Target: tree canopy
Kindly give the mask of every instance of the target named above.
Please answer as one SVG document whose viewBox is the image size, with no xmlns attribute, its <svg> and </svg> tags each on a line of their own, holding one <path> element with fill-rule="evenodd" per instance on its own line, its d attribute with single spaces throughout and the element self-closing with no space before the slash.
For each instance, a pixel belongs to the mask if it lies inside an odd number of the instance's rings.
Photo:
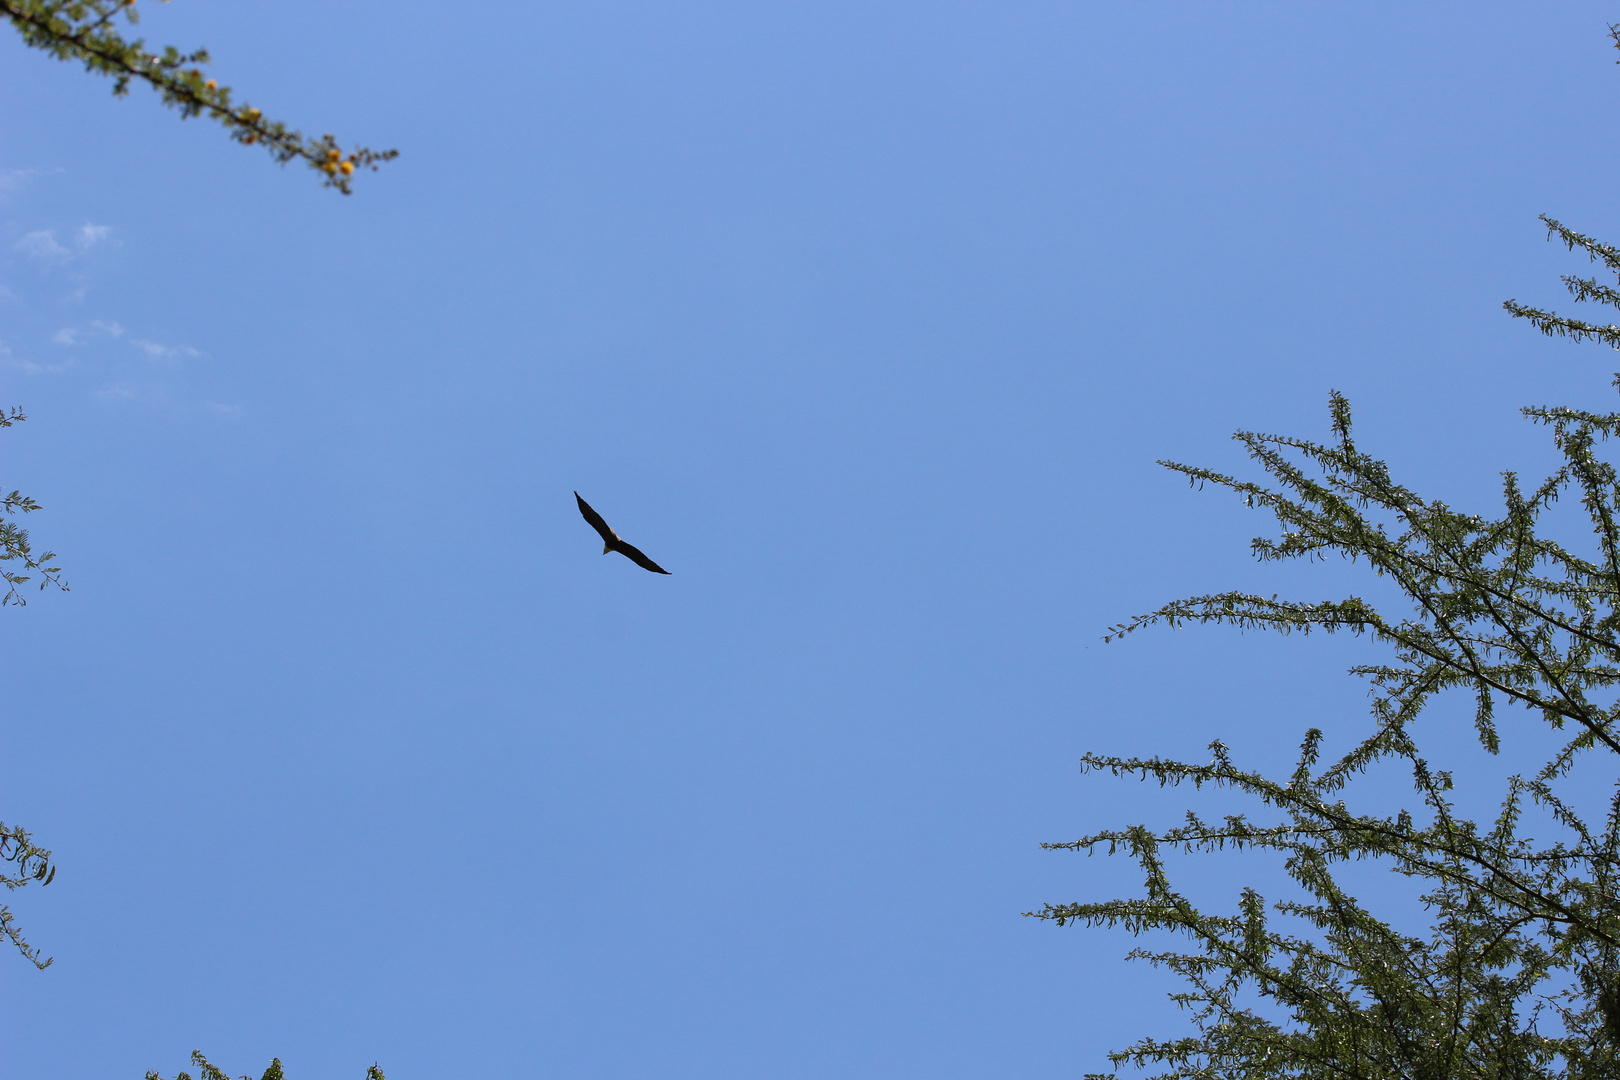
<svg viewBox="0 0 1620 1080">
<path fill-rule="evenodd" d="M 1360 597 L 1298 601 L 1238 591 L 1190 597 L 1112 628 L 1108 641 L 1159 624 L 1215 623 L 1284 633 L 1349 632 L 1389 646 L 1389 661 L 1351 668 L 1372 690 L 1371 726 L 1346 753 L 1324 761 L 1322 730 L 1306 730 L 1293 772 L 1276 778 L 1242 767 L 1218 741 L 1207 763 L 1087 754 L 1085 768 L 1172 786 L 1226 788 L 1248 796 L 1265 819 L 1241 813 L 1212 821 L 1189 810 L 1180 828 L 1112 828 L 1049 848 L 1129 853 L 1142 871 L 1145 896 L 1045 906 L 1038 918 L 1184 935 L 1193 948 L 1131 953 L 1184 978 L 1190 987 L 1171 998 L 1190 1011 L 1196 1034 L 1169 1040 L 1145 1038 L 1111 1056 L 1114 1064 L 1164 1068 L 1161 1078 L 1457 1078 L 1610 1078 L 1620 1074 L 1620 710 L 1612 692 L 1620 682 L 1620 475 L 1600 451 L 1620 430 L 1620 413 L 1531 406 L 1523 415 L 1548 429 L 1563 464 L 1533 486 L 1504 472 L 1501 511 L 1490 517 L 1460 511 L 1403 486 L 1353 439 L 1350 404 L 1336 392 L 1330 398 L 1330 442 L 1242 431 L 1235 436 L 1267 478 L 1248 480 L 1177 462 L 1161 462 L 1194 484 L 1228 490 L 1275 518 L 1279 533 L 1252 541 L 1259 560 L 1344 558 L 1396 587 L 1410 609 L 1387 611 Z M 1502 725 L 1539 721 L 1540 760 L 1506 777 L 1493 818 L 1477 821 L 1461 809 L 1453 774 L 1430 765 L 1421 720 L 1438 696 L 1453 689 L 1471 695 L 1476 740 L 1491 755 L 1500 754 Z M 1246 887 L 1229 914 L 1199 910 L 1166 869 L 1168 852 L 1208 854 L 1231 849 L 1276 853 L 1298 892 L 1275 902 Z M 1424 935 L 1407 932 L 1352 894 L 1342 877 L 1347 864 L 1370 861 L 1418 885 L 1431 926 Z M 1415 801 L 1394 814 L 1357 808 L 1355 781 L 1379 764 L 1395 764 L 1411 778 Z M 1547 333 L 1620 345 L 1620 330 L 1509 302 L 1508 310 Z M 1546 219 L 1552 235 L 1620 277 L 1620 251 Z M 1556 539 L 1542 521 L 1555 504 L 1572 496 L 1582 509 L 1590 534 Z M 1581 277 L 1564 278 L 1574 299 L 1620 307 L 1620 288 Z M 1593 775 L 1607 794 L 1593 803 Z"/>
</svg>

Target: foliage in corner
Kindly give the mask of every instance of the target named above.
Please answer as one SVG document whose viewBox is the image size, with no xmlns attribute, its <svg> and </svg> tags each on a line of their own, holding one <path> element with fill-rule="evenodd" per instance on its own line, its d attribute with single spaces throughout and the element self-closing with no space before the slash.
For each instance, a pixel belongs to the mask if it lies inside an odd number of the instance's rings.
<svg viewBox="0 0 1620 1080">
<path fill-rule="evenodd" d="M 359 146 L 346 152 L 329 133 L 315 140 L 264 116 L 258 108 L 233 103 L 231 90 L 205 75 L 201 67 L 211 62 L 207 51 L 199 49 L 186 54 L 168 45 L 160 53 L 149 51 L 143 39 L 126 40 L 115 26 L 120 17 L 131 26 L 139 22 L 136 0 L 0 0 L 0 12 L 12 22 L 27 44 L 64 60 L 79 60 L 87 70 L 113 78 L 115 95 L 125 96 L 132 81 L 144 81 L 158 93 L 164 104 L 179 110 L 183 118 L 206 116 L 225 127 L 233 140 L 246 145 L 262 144 L 275 160 L 284 164 L 298 158 L 320 174 L 324 185 L 350 195 L 354 173 L 398 156 L 395 150 L 375 151 Z"/>
<path fill-rule="evenodd" d="M 139 22 L 136 0 L 0 0 L 0 12 L 19 32 L 26 44 L 64 60 L 78 60 L 88 71 L 112 77 L 114 95 L 125 96 L 133 80 L 151 85 L 164 104 L 179 110 L 183 119 L 204 115 L 222 125 L 234 140 L 247 146 L 261 144 L 279 164 L 301 159 L 322 176 L 324 185 L 350 195 L 354 174 L 397 156 L 397 150 L 375 151 L 360 146 L 346 152 L 330 134 L 311 140 L 247 104 L 233 104 L 231 90 L 206 77 L 201 68 L 211 60 L 204 49 L 183 53 L 171 46 L 158 53 L 149 51 L 142 39 L 126 40 L 115 26 L 120 15 L 131 27 Z M 19 588 L 38 574 L 41 590 L 50 584 L 66 591 L 53 552 L 34 554 L 27 533 L 9 517 L 41 509 L 34 500 L 15 490 L 0 498 L 0 562 L 16 562 L 2 571 L 7 588 L 0 605 L 27 603 Z M 16 875 L 0 873 L 0 884 L 13 890 L 33 882 L 49 884 L 56 875 L 50 852 L 35 846 L 25 830 L 0 824 L 0 861 L 15 863 Z M 21 935 L 8 908 L 0 904 L 0 934 L 11 942 L 41 970 L 50 965 Z M 191 1063 L 200 1069 L 201 1080 L 230 1080 L 225 1074 L 194 1050 Z M 0 413 L 0 428 L 27 420 L 19 409 Z M 284 1080 L 279 1059 L 273 1059 L 262 1080 Z M 366 1080 L 384 1080 L 376 1064 L 367 1069 Z M 189 1073 L 181 1072 L 176 1080 L 191 1080 Z M 148 1072 L 148 1080 L 158 1080 L 158 1073 Z"/>
<path fill-rule="evenodd" d="M 1238 766 L 1218 741 L 1208 763 L 1086 755 L 1085 767 L 1171 786 L 1226 788 L 1251 797 L 1269 820 L 1234 814 L 1216 822 L 1190 812 L 1179 829 L 1110 829 L 1047 848 L 1130 853 L 1143 873 L 1145 896 L 1047 906 L 1035 918 L 1183 935 L 1194 949 L 1132 952 L 1185 978 L 1190 988 L 1171 997 L 1190 1011 L 1196 1034 L 1167 1041 L 1148 1038 L 1110 1056 L 1115 1066 L 1160 1067 L 1159 1078 L 1423 1077 L 1427 1080 L 1596 1080 L 1620 1076 L 1620 742 L 1620 478 L 1598 446 L 1620 432 L 1620 414 L 1545 407 L 1522 410 L 1531 421 L 1548 427 L 1563 465 L 1533 488 L 1504 473 L 1500 516 L 1469 515 L 1407 489 L 1353 442 L 1349 403 L 1332 395 L 1330 443 L 1248 432 L 1234 436 L 1271 480 L 1253 483 L 1202 468 L 1162 462 L 1194 483 L 1228 489 L 1276 518 L 1281 535 L 1252 542 L 1259 560 L 1342 557 L 1395 584 L 1411 610 L 1389 613 L 1361 598 L 1299 602 L 1238 592 L 1191 597 L 1112 628 L 1109 640 L 1157 624 L 1213 623 L 1280 632 L 1350 632 L 1389 646 L 1390 661 L 1353 668 L 1372 688 L 1372 728 L 1345 755 L 1323 762 L 1321 731 L 1308 730 L 1292 774 L 1278 780 Z M 1542 722 L 1525 734 L 1544 748 L 1505 780 L 1494 819 L 1473 821 L 1458 806 L 1451 773 L 1432 767 L 1419 745 L 1420 715 L 1438 695 L 1455 688 L 1471 695 L 1477 741 L 1491 755 L 1500 752 L 1498 707 L 1513 704 Z M 1299 895 L 1270 905 L 1256 890 L 1244 889 L 1230 915 L 1200 911 L 1170 879 L 1165 855 L 1262 850 L 1278 854 Z M 1353 896 L 1336 874 L 1345 863 L 1371 860 L 1418 884 L 1431 926 L 1425 934 L 1403 933 Z M 1393 814 L 1360 812 L 1348 801 L 1354 780 L 1383 762 L 1409 774 L 1418 804 Z M 1592 531 L 1585 541 L 1560 541 L 1537 532 L 1549 506 L 1575 495 Z M 1509 304 L 1545 332 L 1620 343 L 1620 331 Z M 1549 221 L 1555 236 L 1620 273 L 1620 252 Z M 1565 280 L 1576 298 L 1620 305 L 1620 289 L 1573 277 Z M 1593 810 L 1594 777 L 1607 791 Z"/>
<path fill-rule="evenodd" d="M 65 591 L 68 587 L 59 579 L 60 568 L 53 564 L 54 552 L 34 554 L 27 534 L 8 516 L 40 509 L 39 504 L 15 490 L 0 497 L 0 562 L 17 564 L 15 570 L 9 566 L 0 569 L 7 587 L 6 593 L 0 597 L 0 606 L 11 604 L 24 605 L 27 601 L 18 588 L 31 580 L 31 575 L 17 572 L 26 569 L 40 575 L 40 589 L 52 584 Z M 48 884 L 55 878 L 55 866 L 51 862 L 51 852 L 33 844 L 28 833 L 20 827 L 9 827 L 0 821 L 0 862 L 14 863 L 15 873 L 0 872 L 0 884 L 13 891 L 31 883 Z M 52 963 L 51 958 L 41 959 L 39 952 L 24 939 L 8 907 L 0 903 L 0 936 L 12 943 L 26 959 L 42 970 Z M 26 416 L 16 408 L 7 412 L 0 409 L 0 429 L 26 420 Z"/>
<path fill-rule="evenodd" d="M 24 569 L 40 575 L 39 589 L 54 585 L 65 592 L 69 587 L 60 580 L 60 567 L 53 565 L 55 552 L 33 553 L 27 531 L 8 518 L 21 513 L 30 513 L 41 508 L 33 499 L 14 490 L 8 494 L 0 495 L 0 561 L 16 565 L 0 568 L 0 573 L 7 585 L 7 591 L 0 598 L 0 607 L 10 604 L 25 605 L 26 599 L 18 587 L 31 581 L 32 575 L 17 572 Z M 14 408 L 8 413 L 0 409 L 0 428 L 9 427 L 28 418 L 18 409 Z"/>
<path fill-rule="evenodd" d="M 193 1050 L 190 1063 L 200 1069 L 197 1080 L 233 1080 L 224 1071 L 211 1064 L 200 1051 Z M 280 1060 L 275 1058 L 259 1080 L 285 1080 Z M 367 1068 L 365 1080 L 384 1080 L 384 1074 L 376 1063 Z M 164 1080 L 157 1071 L 149 1071 L 144 1080 Z M 173 1080 L 193 1080 L 191 1074 L 181 1070 Z M 244 1075 L 238 1080 L 253 1080 L 252 1076 Z"/>
<path fill-rule="evenodd" d="M 51 852 L 40 848 L 33 844 L 28 833 L 21 828 L 8 826 L 0 821 L 0 862 L 14 863 L 14 873 L 0 872 L 0 884 L 12 891 L 32 883 L 49 885 L 55 876 L 55 867 L 51 860 Z M 50 958 L 41 959 L 37 949 L 30 946 L 21 934 L 8 907 L 0 903 L 0 936 L 10 941 L 36 967 L 43 970 L 53 962 Z"/>
</svg>

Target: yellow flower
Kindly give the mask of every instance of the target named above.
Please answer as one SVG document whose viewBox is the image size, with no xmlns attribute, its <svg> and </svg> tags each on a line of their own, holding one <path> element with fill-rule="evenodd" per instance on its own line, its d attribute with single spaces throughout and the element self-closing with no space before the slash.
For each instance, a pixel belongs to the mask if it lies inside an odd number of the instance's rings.
<svg viewBox="0 0 1620 1080">
<path fill-rule="evenodd" d="M 217 82 L 211 79 L 206 81 L 205 88 L 211 91 L 217 89 Z"/>
<path fill-rule="evenodd" d="M 354 170 L 354 164 L 350 161 L 343 161 L 339 167 L 342 173 L 346 176 L 351 175 Z"/>
</svg>

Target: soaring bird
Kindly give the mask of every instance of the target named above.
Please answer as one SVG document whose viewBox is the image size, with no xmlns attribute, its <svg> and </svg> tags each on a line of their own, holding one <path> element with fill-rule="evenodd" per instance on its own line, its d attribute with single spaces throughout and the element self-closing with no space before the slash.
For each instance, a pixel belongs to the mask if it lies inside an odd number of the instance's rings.
<svg viewBox="0 0 1620 1080">
<path fill-rule="evenodd" d="M 604 519 L 575 492 L 579 509 L 583 517 L 600 535 L 604 541 L 603 555 L 615 551 L 624 555 L 643 568 L 649 571 L 666 575 L 670 572 L 657 565 L 637 548 L 623 541 L 607 524 Z"/>
</svg>

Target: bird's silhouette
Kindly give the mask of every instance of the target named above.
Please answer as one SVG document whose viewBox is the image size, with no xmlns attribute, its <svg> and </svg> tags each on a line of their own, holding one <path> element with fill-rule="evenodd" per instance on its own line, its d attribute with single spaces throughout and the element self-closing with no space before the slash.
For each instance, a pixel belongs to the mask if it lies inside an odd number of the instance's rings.
<svg viewBox="0 0 1620 1080">
<path fill-rule="evenodd" d="M 603 554 L 615 551 L 625 556 L 646 570 L 661 574 L 670 574 L 635 547 L 625 542 L 609 527 L 605 521 L 576 491 L 575 494 L 579 509 L 583 517 L 600 535 L 604 542 Z"/>
</svg>

